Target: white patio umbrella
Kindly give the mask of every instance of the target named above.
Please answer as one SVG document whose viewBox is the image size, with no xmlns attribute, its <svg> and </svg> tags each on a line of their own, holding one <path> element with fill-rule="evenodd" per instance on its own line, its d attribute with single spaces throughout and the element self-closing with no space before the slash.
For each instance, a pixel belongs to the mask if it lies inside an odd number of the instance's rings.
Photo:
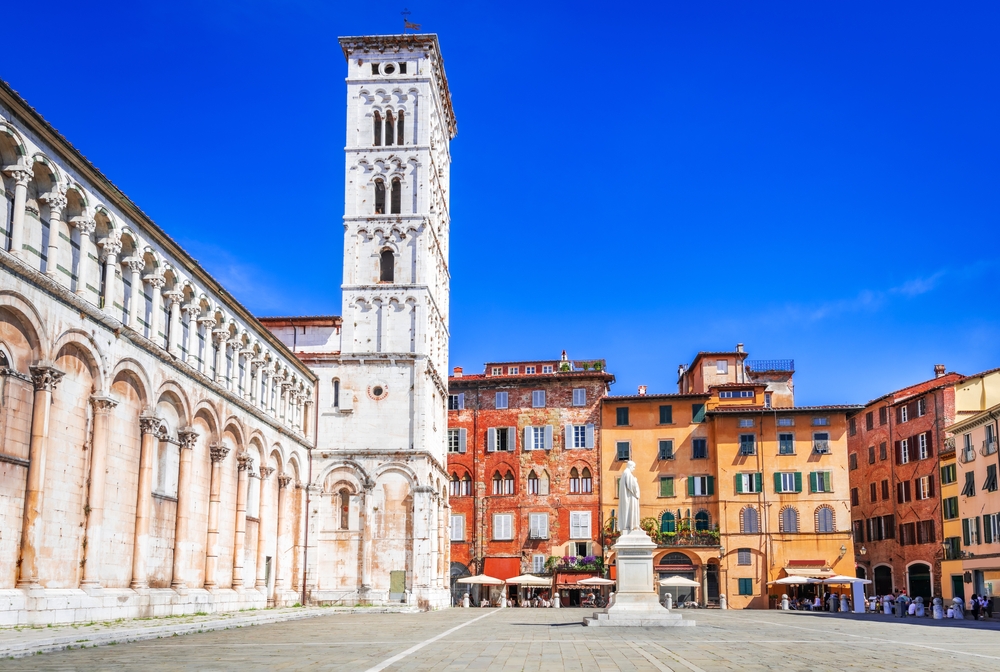
<svg viewBox="0 0 1000 672">
<path fill-rule="evenodd" d="M 465 577 L 458 579 L 455 583 L 464 584 L 500 585 L 504 584 L 504 581 L 487 575 L 482 574 L 473 576 Z"/>
<path fill-rule="evenodd" d="M 787 576 L 769 583 L 769 585 L 789 585 L 812 584 L 824 583 L 821 579 L 793 575 L 791 576 Z"/>
<path fill-rule="evenodd" d="M 533 575 L 527 574 L 511 578 L 506 580 L 507 584 L 534 586 L 551 586 L 551 580 Z"/>
<path fill-rule="evenodd" d="M 617 583 L 615 581 L 598 577 L 592 577 L 577 582 L 576 586 L 577 585 L 602 586 L 614 585 Z"/>
<path fill-rule="evenodd" d="M 827 584 L 851 584 L 858 583 L 866 585 L 872 582 L 869 580 L 843 575 L 836 575 L 822 579 L 822 583 Z"/>
<path fill-rule="evenodd" d="M 701 584 L 695 581 L 675 575 L 661 580 L 657 583 L 662 586 L 683 587 L 700 587 Z"/>
</svg>

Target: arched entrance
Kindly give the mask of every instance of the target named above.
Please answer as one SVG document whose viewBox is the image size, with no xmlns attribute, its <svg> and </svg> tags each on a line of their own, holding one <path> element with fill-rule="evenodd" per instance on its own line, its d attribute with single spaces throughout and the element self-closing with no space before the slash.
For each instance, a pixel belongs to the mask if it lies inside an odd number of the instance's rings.
<svg viewBox="0 0 1000 672">
<path fill-rule="evenodd" d="M 891 567 L 884 565 L 874 567 L 874 586 L 875 594 L 882 595 L 891 594 L 893 591 L 892 572 Z"/>
<path fill-rule="evenodd" d="M 655 581 L 674 576 L 678 576 L 695 581 L 700 581 L 698 574 L 697 567 L 689 556 L 680 552 L 670 552 L 659 558 L 654 568 Z M 661 603 L 667 593 L 671 594 L 674 604 L 685 602 L 697 602 L 699 597 L 697 588 L 693 587 L 659 586 L 657 582 Z"/>
<path fill-rule="evenodd" d="M 931 598 L 931 570 L 929 565 L 917 562 L 912 564 L 907 568 L 908 590 L 908 597 L 913 598 L 919 596 L 923 597 L 925 603 L 929 603 Z"/>
<path fill-rule="evenodd" d="M 470 592 L 469 588 L 478 588 L 478 586 L 471 586 L 463 584 L 457 584 L 458 579 L 472 575 L 467 566 L 457 562 L 452 562 L 450 569 L 450 581 L 453 605 L 461 605 L 461 599 L 465 592 Z"/>
<path fill-rule="evenodd" d="M 720 591 L 719 586 L 719 563 L 714 560 L 709 560 L 705 568 L 706 573 L 705 580 L 707 604 L 718 604 Z"/>
</svg>

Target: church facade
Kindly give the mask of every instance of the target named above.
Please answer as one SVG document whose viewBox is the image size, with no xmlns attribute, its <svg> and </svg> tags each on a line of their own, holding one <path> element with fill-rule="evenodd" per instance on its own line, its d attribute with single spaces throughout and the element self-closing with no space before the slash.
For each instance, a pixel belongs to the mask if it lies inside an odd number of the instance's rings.
<svg viewBox="0 0 1000 672">
<path fill-rule="evenodd" d="M 405 602 L 430 608 L 447 605 L 445 446 L 448 327 L 448 147 L 455 125 L 436 36 L 403 36 L 342 39 L 349 67 L 343 316 L 289 326 L 256 318 L 9 87 L 0 82 L 0 170 L 5 198 L 0 203 L 0 562 L 0 624 L 56 623 L 232 610 L 304 603 Z"/>
</svg>

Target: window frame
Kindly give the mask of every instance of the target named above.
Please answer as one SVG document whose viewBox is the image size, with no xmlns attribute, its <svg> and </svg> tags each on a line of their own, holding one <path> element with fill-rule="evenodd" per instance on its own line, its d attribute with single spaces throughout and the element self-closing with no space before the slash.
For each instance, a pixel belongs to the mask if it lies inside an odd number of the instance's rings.
<svg viewBox="0 0 1000 672">
<path fill-rule="evenodd" d="M 587 405 L 586 398 L 586 388 L 574 388 L 572 391 L 572 405 L 575 407 L 584 407 Z"/>
<path fill-rule="evenodd" d="M 495 410 L 507 410 L 509 407 L 509 395 L 507 391 L 496 391 L 495 396 Z"/>
<path fill-rule="evenodd" d="M 546 408 L 546 390 L 532 390 L 532 408 Z"/>
<path fill-rule="evenodd" d="M 513 521 L 513 513 L 493 513 L 492 524 L 492 540 L 497 541 L 510 541 L 514 540 Z M 506 519 L 506 524 L 509 536 L 498 536 L 498 521 Z M 501 525 L 501 531 L 503 528 Z"/>
<path fill-rule="evenodd" d="M 614 461 L 626 462 L 631 459 L 631 441 L 626 440 L 622 441 L 620 440 L 615 442 L 616 457 Z M 622 447 L 625 447 L 626 456 L 622 458 Z"/>
</svg>

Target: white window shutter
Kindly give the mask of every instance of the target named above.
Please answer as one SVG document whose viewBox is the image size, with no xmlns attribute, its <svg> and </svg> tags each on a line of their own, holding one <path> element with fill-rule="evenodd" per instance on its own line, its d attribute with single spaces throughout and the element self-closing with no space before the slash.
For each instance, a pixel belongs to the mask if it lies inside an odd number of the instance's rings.
<svg viewBox="0 0 1000 672">
<path fill-rule="evenodd" d="M 528 451 L 533 449 L 533 428 L 530 426 L 526 426 L 524 429 L 524 433 L 523 450 Z"/>
<path fill-rule="evenodd" d="M 564 449 L 570 449 L 574 448 L 573 441 L 573 424 L 566 424 L 564 427 L 564 437 L 565 435 L 564 444 Z"/>
<path fill-rule="evenodd" d="M 507 450 L 510 452 L 515 452 L 516 448 L 516 427 L 509 427 L 504 430 L 508 432 L 508 437 Z"/>
<path fill-rule="evenodd" d="M 575 539 L 580 537 L 580 512 L 571 512 L 570 517 L 570 538 Z"/>
<path fill-rule="evenodd" d="M 539 525 L 539 536 L 544 539 L 548 538 L 548 516 L 544 514 L 538 517 L 540 518 Z"/>
<path fill-rule="evenodd" d="M 590 522 L 590 512 L 580 512 L 580 518 L 581 538 L 590 539 L 591 535 Z"/>
<path fill-rule="evenodd" d="M 492 452 L 496 451 L 497 447 L 496 428 L 488 428 L 487 433 L 487 451 Z"/>
<path fill-rule="evenodd" d="M 595 448 L 595 425 L 589 422 L 586 426 L 586 448 Z"/>
<path fill-rule="evenodd" d="M 459 428 L 459 453 L 467 453 L 467 429 L 463 428 Z"/>
<path fill-rule="evenodd" d="M 458 409 L 460 410 L 464 410 L 464 400 L 465 394 L 463 393 L 459 393 L 458 396 Z"/>
<path fill-rule="evenodd" d="M 544 448 L 549 451 L 552 447 L 553 441 L 553 425 L 546 425 L 544 429 Z"/>
<path fill-rule="evenodd" d="M 549 495 L 549 479 L 547 474 L 543 473 L 539 480 L 539 495 Z"/>
</svg>

